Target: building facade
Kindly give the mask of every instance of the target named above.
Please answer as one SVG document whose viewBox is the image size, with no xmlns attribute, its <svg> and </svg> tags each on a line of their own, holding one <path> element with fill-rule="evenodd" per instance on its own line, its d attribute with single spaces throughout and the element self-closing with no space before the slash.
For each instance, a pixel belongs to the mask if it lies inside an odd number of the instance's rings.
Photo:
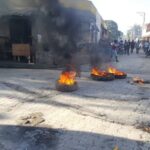
<svg viewBox="0 0 150 150">
<path fill-rule="evenodd" d="M 84 51 L 88 46 L 90 44 L 98 43 L 101 37 L 102 33 L 101 27 L 102 21 L 101 17 L 94 6 L 90 1 L 86 0 L 50 0 L 52 1 L 46 0 L 19 0 L 1 0 L 0 3 L 0 61 L 25 62 L 27 63 L 30 62 L 38 64 L 43 64 L 51 66 L 65 63 L 65 59 L 70 59 L 71 55 L 75 54 L 81 51 Z"/>
<path fill-rule="evenodd" d="M 150 42 L 150 23 L 146 24 L 143 28 L 142 37 L 143 40 L 149 40 Z"/>
</svg>

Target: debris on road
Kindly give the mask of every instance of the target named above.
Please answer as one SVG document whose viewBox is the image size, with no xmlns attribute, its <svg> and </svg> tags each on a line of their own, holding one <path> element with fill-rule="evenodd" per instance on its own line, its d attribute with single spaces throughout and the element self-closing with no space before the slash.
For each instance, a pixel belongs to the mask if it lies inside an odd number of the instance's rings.
<svg viewBox="0 0 150 150">
<path fill-rule="evenodd" d="M 140 129 L 144 131 L 145 132 L 150 133 L 150 123 L 146 123 L 146 124 L 143 123 L 136 128 L 139 129 Z"/>
<path fill-rule="evenodd" d="M 132 79 L 128 81 L 130 84 L 142 84 L 140 85 L 146 84 L 150 84 L 150 80 L 147 79 L 147 80 L 140 77 L 133 77 Z"/>
<path fill-rule="evenodd" d="M 38 113 L 33 113 L 26 116 L 21 117 L 17 122 L 20 124 L 18 125 L 22 125 L 27 126 L 29 125 L 32 126 L 36 126 L 41 123 L 45 121 L 44 117 L 43 119 L 43 114 L 40 112 L 36 112 Z"/>
</svg>

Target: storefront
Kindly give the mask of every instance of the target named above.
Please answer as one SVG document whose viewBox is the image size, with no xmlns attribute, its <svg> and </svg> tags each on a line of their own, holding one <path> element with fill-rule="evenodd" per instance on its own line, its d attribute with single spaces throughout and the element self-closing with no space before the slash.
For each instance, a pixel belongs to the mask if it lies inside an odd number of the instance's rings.
<svg viewBox="0 0 150 150">
<path fill-rule="evenodd" d="M 142 38 L 142 40 L 146 40 L 150 41 L 150 23 L 149 23 L 145 25 L 143 29 Z"/>
</svg>

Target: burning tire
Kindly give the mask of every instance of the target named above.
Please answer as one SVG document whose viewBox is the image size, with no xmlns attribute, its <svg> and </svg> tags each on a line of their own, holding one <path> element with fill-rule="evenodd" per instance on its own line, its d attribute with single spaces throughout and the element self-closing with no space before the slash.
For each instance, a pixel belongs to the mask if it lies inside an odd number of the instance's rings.
<svg viewBox="0 0 150 150">
<path fill-rule="evenodd" d="M 124 79 L 128 76 L 127 75 L 126 73 L 119 70 L 113 67 L 109 67 L 108 70 L 108 72 L 114 75 L 115 77 L 115 79 Z"/>
<path fill-rule="evenodd" d="M 105 71 L 101 70 L 96 67 L 93 67 L 91 71 L 91 77 L 93 80 L 100 81 L 111 81 L 115 79 L 114 75 Z"/>
<path fill-rule="evenodd" d="M 118 79 L 125 79 L 127 76 L 127 74 L 123 74 L 125 75 L 115 75 L 115 78 Z"/>
<path fill-rule="evenodd" d="M 99 81 L 111 81 L 115 79 L 115 76 L 112 74 L 109 73 L 105 76 L 99 76 L 91 74 L 91 78 L 94 80 Z"/>
<path fill-rule="evenodd" d="M 68 70 L 70 71 L 66 70 L 68 71 L 63 71 L 60 76 L 58 80 L 56 82 L 56 90 L 63 92 L 72 92 L 77 90 L 78 89 L 78 85 L 76 79 L 75 80 L 76 76 L 76 72 L 74 71 L 72 71 Z"/>
<path fill-rule="evenodd" d="M 77 90 L 78 89 L 78 85 L 76 81 L 75 83 L 71 85 L 67 85 L 59 83 L 58 79 L 56 82 L 56 90 L 63 92 L 72 92 Z"/>
</svg>

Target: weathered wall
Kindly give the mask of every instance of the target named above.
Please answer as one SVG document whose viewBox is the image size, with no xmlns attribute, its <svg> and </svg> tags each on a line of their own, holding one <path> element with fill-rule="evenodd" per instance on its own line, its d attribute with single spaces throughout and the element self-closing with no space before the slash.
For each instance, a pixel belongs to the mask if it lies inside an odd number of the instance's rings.
<svg viewBox="0 0 150 150">
<path fill-rule="evenodd" d="M 71 61 L 75 61 L 75 58 L 78 58 L 79 62 L 85 62 L 85 57 L 88 57 L 88 54 L 87 54 L 89 46 L 88 45 L 91 37 L 90 28 L 90 23 L 93 22 L 98 25 L 100 24 L 101 20 L 100 15 L 99 17 L 95 8 L 90 1 L 82 0 L 36 0 L 10 0 L 6 1 L 4 0 L 0 0 L 0 4 L 4 6 L 4 9 L 0 9 L 0 15 L 22 15 L 29 16 L 32 21 L 32 48 L 35 54 L 36 58 L 36 64 L 46 64 L 50 66 L 53 65 L 61 65 L 67 63 Z M 98 40 L 101 37 L 99 36 Z M 98 28 L 100 29 L 100 25 Z"/>
<path fill-rule="evenodd" d="M 61 5 L 61 3 L 55 3 L 55 8 L 51 5 L 44 6 L 46 5 L 41 6 L 41 12 L 35 17 L 35 21 L 33 25 L 33 35 L 35 38 L 36 56 L 36 63 L 59 65 L 61 65 L 67 63 L 72 60 L 74 61 L 75 57 L 77 58 L 77 55 L 81 57 L 81 55 L 84 57 L 80 58 L 80 62 L 82 62 L 86 60 L 84 58 L 85 54 L 85 50 L 87 53 L 87 46 L 84 46 L 89 43 L 90 39 L 90 29 L 89 31 L 91 21 L 95 22 L 97 17 L 93 14 L 89 12 L 82 10 L 77 10 L 76 8 L 72 8 Z M 39 35 L 40 39 L 39 41 L 38 37 Z M 51 7 L 46 7 L 49 6 Z M 56 9 L 51 9 L 54 8 Z M 80 51 L 80 56 L 79 54 Z"/>
<path fill-rule="evenodd" d="M 94 15 L 96 15 L 97 11 L 95 7 L 94 6 L 91 1 L 85 0 L 59 0 L 59 1 L 64 7 L 69 8 L 77 9 L 81 11 L 86 11 L 92 13 Z"/>
<path fill-rule="evenodd" d="M 15 14 L 15 13 L 18 14 L 30 14 L 32 12 L 37 11 L 37 10 L 39 6 L 39 1 L 37 0 L 0 0 L 0 16 L 3 15 L 11 15 L 12 13 Z"/>
<path fill-rule="evenodd" d="M 0 36 L 7 37 L 9 38 L 10 36 L 9 27 L 8 20 L 4 18 L 0 18 Z"/>
</svg>

